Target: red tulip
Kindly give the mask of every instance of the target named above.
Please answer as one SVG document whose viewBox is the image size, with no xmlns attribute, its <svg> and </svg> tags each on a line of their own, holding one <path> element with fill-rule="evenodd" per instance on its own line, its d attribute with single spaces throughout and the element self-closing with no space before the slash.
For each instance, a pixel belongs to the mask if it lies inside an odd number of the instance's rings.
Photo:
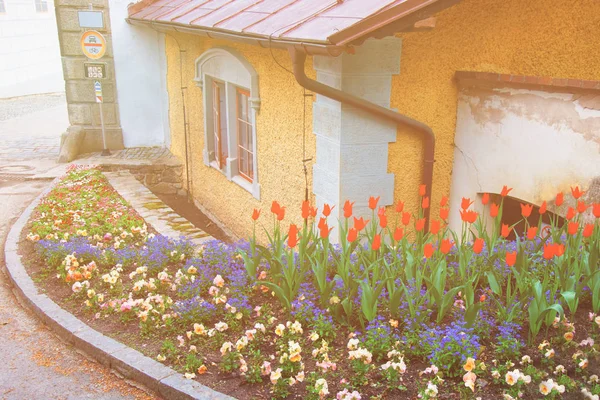
<svg viewBox="0 0 600 400">
<path fill-rule="evenodd" d="M 298 242 L 298 238 L 297 233 L 298 235 L 298 228 L 295 224 L 291 224 L 289 228 L 288 237 L 288 245 L 290 248 L 294 248 Z"/>
<path fill-rule="evenodd" d="M 396 241 L 400 241 L 403 237 L 403 229 L 399 227 L 397 228 L 396 228 L 394 232 L 393 239 Z"/>
<path fill-rule="evenodd" d="M 555 245 L 553 244 L 544 244 L 543 257 L 548 260 L 553 258 L 555 254 Z"/>
<path fill-rule="evenodd" d="M 277 219 L 278 221 L 282 221 L 284 219 L 285 213 L 285 207 L 280 207 L 279 212 L 277 214 Z"/>
<path fill-rule="evenodd" d="M 531 214 L 533 207 L 533 205 L 531 204 L 521 204 L 521 211 L 522 215 L 524 218 L 528 218 Z"/>
<path fill-rule="evenodd" d="M 507 224 L 502 224 L 501 231 L 501 235 L 502 237 L 507 238 L 509 235 L 511 231 L 511 230 Z"/>
<path fill-rule="evenodd" d="M 347 200 L 346 201 L 343 208 L 344 212 L 344 217 L 346 218 L 350 218 L 352 215 L 353 211 L 352 211 L 354 203 L 355 202 L 349 202 L 351 201 Z"/>
<path fill-rule="evenodd" d="M 502 197 L 506 197 L 509 193 L 509 192 L 513 190 L 512 188 L 509 188 L 505 185 L 504 185 L 501 191 L 501 195 Z"/>
<path fill-rule="evenodd" d="M 536 238 L 538 228 L 535 226 L 531 227 L 527 230 L 527 238 L 528 240 L 532 240 Z"/>
<path fill-rule="evenodd" d="M 377 204 L 380 198 L 380 196 L 376 197 L 376 198 L 372 196 L 369 199 L 368 204 L 370 209 L 374 210 L 377 208 Z"/>
<path fill-rule="evenodd" d="M 387 217 L 385 213 L 385 208 L 383 207 L 381 207 L 378 212 L 379 220 L 379 224 L 382 229 L 385 229 L 387 226 Z"/>
<path fill-rule="evenodd" d="M 348 232 L 347 239 L 347 241 L 351 243 L 355 241 L 356 240 L 358 235 L 358 231 L 354 228 L 350 228 Z"/>
<path fill-rule="evenodd" d="M 424 257 L 427 259 L 431 258 L 432 254 L 433 256 L 434 250 L 432 244 L 428 243 L 424 245 Z"/>
<path fill-rule="evenodd" d="M 568 225 L 568 233 L 571 235 L 575 235 L 578 233 L 579 227 L 579 223 L 577 222 L 569 222 Z"/>
<path fill-rule="evenodd" d="M 440 221 L 436 220 L 433 220 L 431 223 L 430 231 L 432 235 L 437 235 L 441 227 Z"/>
<path fill-rule="evenodd" d="M 547 203 L 545 200 L 539 208 L 539 214 L 542 215 L 547 211 Z"/>
<path fill-rule="evenodd" d="M 592 223 L 586 225 L 583 231 L 583 235 L 586 239 L 587 238 L 591 237 L 594 231 L 594 224 L 590 224 Z"/>
<path fill-rule="evenodd" d="M 565 246 L 562 244 L 552 243 L 554 244 L 545 244 L 544 246 L 543 257 L 548 260 L 551 259 L 556 256 L 556 257 L 560 257 L 564 254 Z"/>
<path fill-rule="evenodd" d="M 593 214 L 596 218 L 600 218 L 600 203 L 597 203 L 593 204 Z"/>
<path fill-rule="evenodd" d="M 354 217 L 354 228 L 358 230 L 359 232 L 368 224 L 369 220 L 364 220 L 362 216 L 360 219 Z"/>
<path fill-rule="evenodd" d="M 273 201 L 272 204 L 271 208 L 271 212 L 276 215 L 278 215 L 280 212 L 281 207 L 277 201 Z"/>
<path fill-rule="evenodd" d="M 476 211 L 463 209 L 465 210 L 460 210 L 460 213 L 462 221 L 470 223 L 474 223 L 477 219 L 478 214 Z"/>
<path fill-rule="evenodd" d="M 447 196 L 443 196 L 440 202 L 440 206 L 443 207 L 445 207 L 446 206 L 448 202 L 448 198 Z"/>
<path fill-rule="evenodd" d="M 373 239 L 371 246 L 371 247 L 373 251 L 377 251 L 380 247 L 381 243 L 381 236 L 378 234 L 376 234 Z"/>
<path fill-rule="evenodd" d="M 582 201 L 578 201 L 577 204 L 577 210 L 580 214 L 585 212 L 589 206 L 584 203 L 586 202 Z"/>
<path fill-rule="evenodd" d="M 475 202 L 473 201 L 472 201 L 468 198 L 462 198 L 461 204 L 461 208 L 464 210 L 466 210 Z"/>
<path fill-rule="evenodd" d="M 571 207 L 569 207 L 566 215 L 566 219 L 569 220 L 573 219 L 575 215 L 575 210 Z"/>
<path fill-rule="evenodd" d="M 563 204 L 564 200 L 564 194 L 561 192 L 557 194 L 555 201 L 555 205 L 557 206 L 561 206 Z"/>
<path fill-rule="evenodd" d="M 254 209 L 252 215 L 252 219 L 255 221 L 259 218 L 261 211 L 257 209 Z"/>
<path fill-rule="evenodd" d="M 407 212 L 404 212 L 402 215 L 402 224 L 406 226 L 409 225 L 411 217 L 411 214 Z"/>
<path fill-rule="evenodd" d="M 449 208 L 440 208 L 440 217 L 442 220 L 447 221 L 449 216 Z"/>
<path fill-rule="evenodd" d="M 397 213 L 401 213 L 403 211 L 404 207 L 404 202 L 400 201 L 399 201 L 396 206 L 396 211 Z"/>
<path fill-rule="evenodd" d="M 580 190 L 578 186 L 574 187 L 576 188 L 571 187 L 571 191 L 572 195 L 575 199 L 579 199 L 585 192 Z"/>
<path fill-rule="evenodd" d="M 320 231 L 320 237 L 323 239 L 327 238 L 333 228 L 334 227 L 329 228 L 327 224 L 328 223 L 325 223 L 319 227 Z"/>
<path fill-rule="evenodd" d="M 320 229 L 322 228 L 322 226 L 327 224 L 327 219 L 325 217 L 321 217 L 319 220 L 317 227 Z"/>
<path fill-rule="evenodd" d="M 421 231 L 424 229 L 425 223 L 425 218 L 423 218 L 416 221 L 416 223 L 415 228 L 416 226 L 416 231 L 420 232 Z"/>
<path fill-rule="evenodd" d="M 515 265 L 517 256 L 517 252 L 515 251 L 511 253 L 507 252 L 506 255 L 506 264 L 511 267 Z"/>
<path fill-rule="evenodd" d="M 310 212 L 310 204 L 308 200 L 304 200 L 302 203 L 301 208 L 301 214 L 303 219 L 306 220 L 309 218 Z"/>
<path fill-rule="evenodd" d="M 443 239 L 440 246 L 440 251 L 444 254 L 448 254 L 452 248 L 453 246 L 453 242 L 448 239 Z"/>
<path fill-rule="evenodd" d="M 497 203 L 492 203 L 490 206 L 490 215 L 493 219 L 494 218 L 498 215 L 499 211 L 499 205 L 495 204 Z"/>
<path fill-rule="evenodd" d="M 336 206 L 331 206 L 327 204 L 324 204 L 323 210 L 323 214 L 326 218 L 327 217 L 331 214 L 331 212 L 335 207 Z"/>
<path fill-rule="evenodd" d="M 474 241 L 473 245 L 473 249 L 474 253 L 479 254 L 482 252 L 484 245 L 484 239 L 480 238 L 478 238 Z"/>
<path fill-rule="evenodd" d="M 489 198 L 489 193 L 485 193 L 482 195 L 482 199 L 481 201 L 483 205 L 487 205 L 489 202 L 490 196 Z"/>
<path fill-rule="evenodd" d="M 315 218 L 317 214 L 317 208 L 315 207 L 310 207 L 309 213 L 312 218 Z"/>
<path fill-rule="evenodd" d="M 419 188 L 419 194 L 421 197 L 425 196 L 426 192 L 426 186 L 425 184 L 421 184 Z"/>
<path fill-rule="evenodd" d="M 430 203 L 429 201 L 429 197 L 423 197 L 422 201 L 422 205 L 421 205 L 423 209 L 425 209 L 429 208 Z"/>
</svg>

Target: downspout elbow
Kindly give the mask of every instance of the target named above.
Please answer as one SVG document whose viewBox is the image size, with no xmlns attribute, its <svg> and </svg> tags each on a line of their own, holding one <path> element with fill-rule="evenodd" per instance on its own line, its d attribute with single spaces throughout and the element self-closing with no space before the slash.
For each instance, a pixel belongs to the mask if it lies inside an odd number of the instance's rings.
<svg viewBox="0 0 600 400">
<path fill-rule="evenodd" d="M 426 191 L 425 196 L 431 198 L 433 175 L 433 168 L 435 149 L 435 136 L 432 129 L 427 125 L 411 118 L 353 95 L 321 83 L 315 80 L 308 78 L 305 72 L 306 53 L 296 47 L 289 47 L 288 50 L 292 61 L 294 77 L 299 84 L 306 89 L 343 103 L 349 104 L 378 116 L 394 122 L 398 125 L 407 125 L 417 130 L 424 140 L 424 155 L 422 177 L 423 182 L 426 186 Z M 424 209 L 424 217 L 426 221 L 425 227 L 425 231 L 428 231 L 430 215 L 430 208 Z"/>
</svg>

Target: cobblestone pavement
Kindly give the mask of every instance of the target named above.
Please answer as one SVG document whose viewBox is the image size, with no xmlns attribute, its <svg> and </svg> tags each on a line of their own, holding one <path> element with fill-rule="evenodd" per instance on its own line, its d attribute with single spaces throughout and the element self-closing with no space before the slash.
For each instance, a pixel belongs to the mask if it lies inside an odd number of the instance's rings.
<svg viewBox="0 0 600 400">
<path fill-rule="evenodd" d="M 66 103 L 65 94 L 47 94 L 43 95 L 26 96 L 7 99 L 0 99 L 0 161 L 26 160 L 33 159 L 52 159 L 58 156 L 61 135 L 69 125 Z"/>
<path fill-rule="evenodd" d="M 27 96 L 27 98 L 0 100 L 0 271 L 0 351 L 0 400 L 43 399 L 98 399 L 102 400 L 125 399 L 153 399 L 156 398 L 115 376 L 109 369 L 89 360 L 61 341 L 28 310 L 20 306 L 13 294 L 8 279 L 4 273 L 4 241 L 12 223 L 24 209 L 48 184 L 48 180 L 24 181 L 46 173 L 51 178 L 49 171 L 59 169 L 55 161 L 60 135 L 68 124 L 63 97 L 58 100 L 54 97 Z M 7 127 L 13 130 L 7 132 Z"/>
</svg>

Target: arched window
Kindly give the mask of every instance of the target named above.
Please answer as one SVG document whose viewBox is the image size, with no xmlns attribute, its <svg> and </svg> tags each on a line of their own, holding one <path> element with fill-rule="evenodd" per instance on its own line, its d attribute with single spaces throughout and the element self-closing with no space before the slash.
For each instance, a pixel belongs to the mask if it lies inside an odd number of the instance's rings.
<svg viewBox="0 0 600 400">
<path fill-rule="evenodd" d="M 204 129 L 205 140 L 204 163 L 223 172 L 228 179 L 240 185 L 250 192 L 258 199 L 260 195 L 260 187 L 258 183 L 256 140 L 256 117 L 260 104 L 257 73 L 244 57 L 233 49 L 223 48 L 212 48 L 203 53 L 196 61 L 196 75 L 194 80 L 203 91 L 205 124 Z"/>
</svg>

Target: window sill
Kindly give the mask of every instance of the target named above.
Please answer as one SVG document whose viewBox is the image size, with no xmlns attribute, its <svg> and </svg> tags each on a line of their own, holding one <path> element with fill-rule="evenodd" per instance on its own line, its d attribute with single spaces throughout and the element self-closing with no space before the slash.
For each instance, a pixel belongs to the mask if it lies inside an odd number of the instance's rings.
<svg viewBox="0 0 600 400">
<path fill-rule="evenodd" d="M 242 177 L 238 175 L 232 177 L 232 181 L 240 186 L 244 189 L 249 192 L 258 200 L 260 200 L 260 185 L 254 182 L 250 182 Z"/>
<path fill-rule="evenodd" d="M 255 182 L 250 182 L 244 178 L 238 175 L 228 178 L 228 175 L 227 171 L 220 168 L 218 163 L 214 160 L 209 162 L 209 166 L 215 169 L 224 175 L 228 180 L 233 182 L 247 191 L 252 194 L 255 199 L 260 200 L 260 185 Z M 230 159 L 227 160 L 230 161 Z"/>
</svg>

